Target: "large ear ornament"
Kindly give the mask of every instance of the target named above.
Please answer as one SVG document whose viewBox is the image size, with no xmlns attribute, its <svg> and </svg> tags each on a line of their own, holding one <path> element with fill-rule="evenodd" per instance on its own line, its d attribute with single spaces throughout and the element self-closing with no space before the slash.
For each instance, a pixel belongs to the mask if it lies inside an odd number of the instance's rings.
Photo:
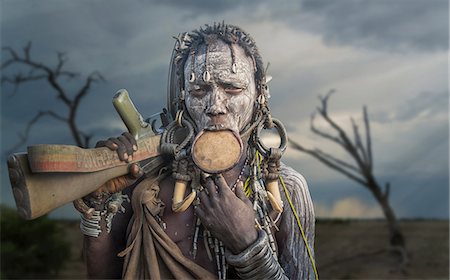
<svg viewBox="0 0 450 280">
<path fill-rule="evenodd" d="M 280 161 L 281 157 L 285 150 L 287 145 L 287 134 L 285 129 L 283 125 L 278 119 L 272 118 L 272 122 L 278 133 L 280 138 L 280 144 L 278 148 L 270 148 L 266 147 L 259 136 L 260 132 L 264 125 L 263 121 L 258 128 L 257 133 L 257 149 L 267 162 L 267 169 L 268 173 L 266 179 L 266 185 L 267 197 L 272 207 L 276 212 L 281 213 L 283 210 L 283 204 L 280 193 L 278 181 L 279 179 L 280 165 Z"/>
<path fill-rule="evenodd" d="M 192 203 L 196 196 L 196 194 L 195 190 L 191 190 L 193 191 L 185 198 L 184 197 L 188 182 L 183 180 L 177 180 L 175 186 L 172 204 L 172 210 L 175 212 L 182 212 L 186 210 Z"/>
</svg>

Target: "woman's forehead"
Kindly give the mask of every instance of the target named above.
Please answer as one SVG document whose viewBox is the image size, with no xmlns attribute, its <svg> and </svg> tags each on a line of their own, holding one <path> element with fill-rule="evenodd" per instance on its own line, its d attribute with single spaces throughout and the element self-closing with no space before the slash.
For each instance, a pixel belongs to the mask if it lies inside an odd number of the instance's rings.
<svg viewBox="0 0 450 280">
<path fill-rule="evenodd" d="M 228 44 L 219 39 L 216 40 L 211 42 L 211 40 L 208 45 L 203 44 L 199 45 L 194 55 L 189 56 L 185 64 L 185 72 L 190 73 L 193 69 L 195 72 L 200 71 L 205 71 L 206 63 L 209 67 L 218 68 L 232 68 L 232 63 L 236 63 L 240 67 L 248 68 L 246 70 L 255 70 L 254 67 L 253 59 L 246 54 L 243 48 L 236 44 Z M 193 57 L 195 61 L 193 68 L 192 61 Z"/>
</svg>

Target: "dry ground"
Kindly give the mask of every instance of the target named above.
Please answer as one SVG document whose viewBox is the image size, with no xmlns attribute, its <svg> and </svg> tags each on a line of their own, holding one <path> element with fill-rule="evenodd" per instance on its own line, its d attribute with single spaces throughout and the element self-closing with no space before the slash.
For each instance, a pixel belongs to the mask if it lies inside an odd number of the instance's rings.
<svg viewBox="0 0 450 280">
<path fill-rule="evenodd" d="M 399 256 L 388 250 L 388 233 L 386 225 L 383 221 L 318 221 L 316 235 L 316 252 L 319 274 L 321 279 L 449 279 L 449 221 L 432 221 L 428 220 L 402 221 L 401 227 L 405 236 L 408 253 L 409 263 L 405 268 L 404 272 L 398 270 Z"/>
<path fill-rule="evenodd" d="M 409 263 L 404 271 L 398 271 L 398 256 L 388 250 L 388 234 L 386 226 L 383 221 L 364 220 L 360 221 L 318 220 L 316 228 L 316 258 L 320 279 L 449 279 L 449 221 L 419 220 L 402 221 L 401 226 L 405 235 L 409 254 Z M 72 244 L 72 258 L 60 275 L 62 279 L 85 279 L 86 270 L 81 258 L 82 239 L 77 222 L 65 222 L 67 235 Z"/>
</svg>

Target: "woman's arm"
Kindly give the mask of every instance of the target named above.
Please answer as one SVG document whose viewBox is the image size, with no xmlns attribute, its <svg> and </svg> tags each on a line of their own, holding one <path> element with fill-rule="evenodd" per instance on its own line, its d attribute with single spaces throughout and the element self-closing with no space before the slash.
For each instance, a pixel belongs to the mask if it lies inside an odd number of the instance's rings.
<svg viewBox="0 0 450 280">
<path fill-rule="evenodd" d="M 279 227 L 280 231 L 276 235 L 277 242 L 279 250 L 279 261 L 289 279 L 315 279 L 315 273 L 311 262 L 314 261 L 314 242 L 315 220 L 314 209 L 306 181 L 302 175 L 286 165 L 282 164 L 280 173 L 288 191 L 288 194 L 301 222 L 302 227 L 307 241 L 308 247 L 305 244 L 296 218 L 287 199 L 283 186 L 280 184 L 282 197 L 284 205 L 284 209 Z"/>
<path fill-rule="evenodd" d="M 82 214 L 80 228 L 84 235 L 83 253 L 86 263 L 89 278 L 97 278 L 108 279 L 121 278 L 122 274 L 123 259 L 117 256 L 119 252 L 125 249 L 127 227 L 132 215 L 132 208 L 129 202 L 137 179 L 142 176 L 142 171 L 137 164 L 132 164 L 128 175 L 122 176 L 111 180 L 107 182 L 97 190 L 76 203 L 75 206 Z M 117 152 L 121 160 L 130 162 L 133 154 L 137 149 L 136 140 L 129 133 L 125 133 L 116 138 L 111 138 L 105 141 L 99 141 L 95 147 L 100 147 L 105 146 Z M 76 206 L 85 203 L 87 207 L 78 207 Z M 90 213 L 91 209 L 95 209 L 94 214 Z"/>
<path fill-rule="evenodd" d="M 124 201 L 122 205 L 125 209 L 125 213 L 117 213 L 111 221 L 110 231 L 109 233 L 106 224 L 106 216 L 102 217 L 100 222 L 101 232 L 98 237 L 94 237 L 86 235 L 84 237 L 83 253 L 86 263 L 89 278 L 114 279 L 120 279 L 122 275 L 123 258 L 118 257 L 117 254 L 125 248 L 126 244 L 126 232 L 129 221 L 132 215 L 132 208 L 129 202 Z M 123 191 L 131 197 L 131 187 Z"/>
</svg>

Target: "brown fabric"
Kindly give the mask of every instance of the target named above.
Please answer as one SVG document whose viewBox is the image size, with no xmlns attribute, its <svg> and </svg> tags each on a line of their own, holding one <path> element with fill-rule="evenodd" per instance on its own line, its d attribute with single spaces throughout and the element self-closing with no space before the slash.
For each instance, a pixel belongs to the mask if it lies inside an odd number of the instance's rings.
<svg viewBox="0 0 450 280">
<path fill-rule="evenodd" d="M 141 182 L 136 188 L 133 193 L 132 200 L 132 205 L 134 213 L 129 225 L 127 239 L 127 248 L 118 255 L 125 256 L 122 279 L 213 279 L 217 279 L 214 275 L 184 256 L 176 244 L 171 240 L 158 223 L 154 216 L 158 214 L 162 215 L 164 208 L 164 204 L 159 198 L 159 183 L 163 176 L 157 178 L 149 178 Z"/>
</svg>

